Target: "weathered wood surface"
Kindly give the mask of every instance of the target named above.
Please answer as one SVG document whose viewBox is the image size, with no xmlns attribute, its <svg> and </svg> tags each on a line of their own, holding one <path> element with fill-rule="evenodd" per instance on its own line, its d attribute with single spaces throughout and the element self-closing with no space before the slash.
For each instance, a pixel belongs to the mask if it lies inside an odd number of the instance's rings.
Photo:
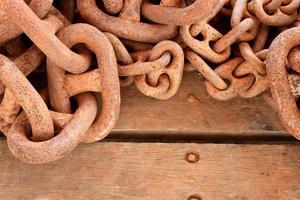
<svg viewBox="0 0 300 200">
<path fill-rule="evenodd" d="M 114 129 L 109 137 L 140 137 L 144 138 L 149 137 L 151 138 L 156 137 L 160 139 L 165 136 L 173 136 L 177 138 L 188 139 L 230 139 L 245 138 L 247 141 L 251 136 L 255 140 L 260 137 L 264 137 L 270 139 L 291 137 L 283 128 L 275 112 L 265 103 L 261 97 L 257 97 L 249 99 L 237 98 L 227 101 L 219 101 L 212 98 L 208 95 L 204 87 L 202 77 L 195 72 L 184 73 L 182 84 L 178 93 L 170 99 L 165 101 L 161 101 L 145 96 L 133 86 L 122 88 L 122 96 L 120 117 Z"/>
<path fill-rule="evenodd" d="M 165 101 L 159 101 L 145 96 L 141 93 L 133 86 L 128 88 L 122 89 L 122 98 L 121 115 L 113 134 L 124 135 L 128 134 L 133 135 L 145 135 L 149 134 L 154 135 L 179 135 L 184 137 L 193 136 L 198 136 L 207 137 L 219 135 L 220 136 L 251 136 L 262 135 L 264 136 L 287 135 L 281 125 L 275 112 L 259 97 L 248 99 L 237 98 L 229 101 L 218 101 L 208 96 L 199 75 L 194 72 L 185 74 L 182 85 L 178 94 L 169 100 Z"/>
<path fill-rule="evenodd" d="M 71 155 L 59 161 L 46 165 L 27 165 L 17 160 L 9 153 L 6 143 L 2 139 L 0 146 L 1 177 L 0 182 L 0 199 L 37 199 L 41 200 L 66 199 L 122 199 L 139 200 L 143 199 L 156 200 L 164 199 L 169 200 L 185 200 L 192 194 L 198 194 L 205 200 L 300 200 L 300 145 L 290 144 L 264 145 L 210 144 L 160 143 L 125 143 L 105 142 L 88 145 L 83 145 L 75 150 Z M 185 154 L 190 151 L 199 153 L 200 157 L 199 162 L 192 164 L 185 161 Z"/>
</svg>

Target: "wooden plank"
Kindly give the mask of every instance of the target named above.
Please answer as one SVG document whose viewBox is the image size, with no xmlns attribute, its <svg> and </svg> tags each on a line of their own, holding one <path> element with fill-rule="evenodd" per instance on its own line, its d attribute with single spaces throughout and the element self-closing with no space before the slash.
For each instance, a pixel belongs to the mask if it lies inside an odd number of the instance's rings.
<svg viewBox="0 0 300 200">
<path fill-rule="evenodd" d="M 117 124 L 109 137 L 120 138 L 155 138 L 171 137 L 183 139 L 203 139 L 235 140 L 239 139 L 248 140 L 256 140 L 264 138 L 268 140 L 290 140 L 292 138 L 283 128 L 275 112 L 259 97 L 248 99 L 237 98 L 227 101 L 218 101 L 210 97 L 205 90 L 201 76 L 194 72 L 184 74 L 182 85 L 178 93 L 172 98 L 165 101 L 161 101 L 145 96 L 133 86 L 122 88 L 122 96 L 120 117 Z"/>
<path fill-rule="evenodd" d="M 160 143 L 125 143 L 105 142 L 81 146 L 65 159 L 46 165 L 28 165 L 17 160 L 10 154 L 5 142 L 0 142 L 0 160 L 1 164 L 0 179 L 0 199 L 104 199 L 128 199 L 132 200 L 149 199 L 183 200 L 188 198 L 190 194 L 199 194 L 203 200 L 294 200 L 300 199 L 300 145 L 293 144 L 261 145 L 214 144 Z M 196 152 L 201 156 L 198 163 L 188 163 L 185 159 L 186 152 Z"/>
<path fill-rule="evenodd" d="M 186 138 L 189 136 L 202 136 L 202 138 L 219 135 L 220 136 L 256 136 L 261 135 L 266 136 L 287 135 L 280 123 L 275 112 L 259 97 L 248 99 L 237 98 L 229 101 L 219 101 L 215 100 L 208 95 L 203 85 L 203 81 L 197 73 L 193 72 L 184 74 L 183 82 L 178 94 L 169 100 L 165 101 L 159 101 L 145 96 L 141 93 L 133 86 L 122 89 L 122 98 L 121 115 L 117 125 L 112 134 L 125 135 L 145 135 L 149 134 L 154 135 L 179 135 Z"/>
</svg>

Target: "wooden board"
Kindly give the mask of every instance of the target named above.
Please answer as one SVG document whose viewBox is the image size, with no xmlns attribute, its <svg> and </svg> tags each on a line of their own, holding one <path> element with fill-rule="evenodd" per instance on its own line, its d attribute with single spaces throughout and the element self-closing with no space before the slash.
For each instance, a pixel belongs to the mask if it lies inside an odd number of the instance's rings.
<svg viewBox="0 0 300 200">
<path fill-rule="evenodd" d="M 114 129 L 109 136 L 112 138 L 126 139 L 130 138 L 155 139 L 171 138 L 189 140 L 187 139 L 206 140 L 242 140 L 246 141 L 253 140 L 289 140 L 293 139 L 285 130 L 281 124 L 275 112 L 265 103 L 261 97 L 257 97 L 249 99 L 237 98 L 227 101 L 219 101 L 212 98 L 208 95 L 203 84 L 203 77 L 195 72 L 184 73 L 182 84 L 178 93 L 169 100 L 161 101 L 146 96 L 138 91 L 134 85 L 121 89 L 121 108 L 120 117 Z"/>
<path fill-rule="evenodd" d="M 0 179 L 0 199 L 36 199 L 40 200 L 67 199 L 122 199 L 139 200 L 143 199 L 156 200 L 164 199 L 169 200 L 185 200 L 192 194 L 198 194 L 205 200 L 300 200 L 300 145 L 291 144 L 263 145 L 212 144 L 160 143 L 123 143 L 107 142 L 84 145 L 78 148 L 69 156 L 59 161 L 46 165 L 27 165 L 15 159 L 9 152 L 5 141 L 0 141 L 0 160 L 1 164 Z M 186 152 L 195 152 L 200 154 L 200 160 L 196 163 L 188 163 L 185 159 Z"/>
<path fill-rule="evenodd" d="M 159 101 L 145 96 L 141 93 L 133 86 L 122 89 L 122 96 L 121 115 L 117 125 L 114 130 L 112 135 L 125 136 L 123 135 L 140 136 L 144 137 L 148 135 L 155 136 L 169 135 L 182 136 L 183 138 L 198 137 L 202 139 L 213 137 L 232 137 L 267 136 L 265 137 L 287 136 L 277 117 L 276 113 L 259 97 L 248 99 L 237 98 L 229 101 L 216 101 L 207 94 L 200 76 L 196 72 L 185 73 L 182 85 L 178 94 L 169 100 L 163 101 Z"/>
</svg>

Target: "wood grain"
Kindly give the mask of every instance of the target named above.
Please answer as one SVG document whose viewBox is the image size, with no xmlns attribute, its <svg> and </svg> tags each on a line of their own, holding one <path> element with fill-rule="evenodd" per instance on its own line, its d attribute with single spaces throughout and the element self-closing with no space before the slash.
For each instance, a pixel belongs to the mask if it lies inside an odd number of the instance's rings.
<svg viewBox="0 0 300 200">
<path fill-rule="evenodd" d="M 5 141 L 0 141 L 0 148 L 1 175 L 0 184 L 0 199 L 51 199 L 122 199 L 139 200 L 143 199 L 156 200 L 164 199 L 169 200 L 185 200 L 192 194 L 198 194 L 205 200 L 300 200 L 300 145 L 291 144 L 265 145 L 209 144 L 161 143 L 121 143 L 107 142 L 84 145 L 78 148 L 69 156 L 59 161 L 46 165 L 27 165 L 17 160 L 9 153 Z M 185 160 L 186 152 L 197 152 L 200 156 L 199 162 L 192 164 Z"/>
<path fill-rule="evenodd" d="M 236 98 L 229 101 L 219 101 L 212 98 L 208 95 L 203 85 L 203 78 L 195 72 L 184 73 L 182 84 L 178 93 L 172 98 L 165 101 L 161 101 L 145 96 L 133 86 L 122 88 L 121 93 L 121 110 L 120 117 L 114 129 L 108 137 L 121 138 L 156 138 L 161 139 L 164 137 L 171 137 L 183 139 L 190 139 L 213 140 L 217 139 L 222 140 L 234 140 L 239 139 L 248 140 L 259 140 L 262 138 L 269 140 L 279 140 L 292 138 L 285 130 L 282 126 L 275 112 L 265 103 L 261 97 L 257 97 L 249 99 Z"/>
<path fill-rule="evenodd" d="M 202 138 L 214 136 L 218 135 L 223 136 L 266 136 L 287 135 L 280 123 L 275 112 L 259 97 L 248 99 L 237 98 L 229 101 L 219 101 L 215 100 L 208 95 L 203 85 L 203 81 L 197 73 L 193 72 L 184 74 L 183 82 L 178 94 L 169 100 L 163 101 L 159 101 L 145 96 L 141 93 L 133 86 L 122 89 L 122 101 L 120 118 L 113 132 L 116 135 L 148 135 L 173 135 L 182 136 L 186 138 L 190 136 L 202 136 Z"/>
</svg>

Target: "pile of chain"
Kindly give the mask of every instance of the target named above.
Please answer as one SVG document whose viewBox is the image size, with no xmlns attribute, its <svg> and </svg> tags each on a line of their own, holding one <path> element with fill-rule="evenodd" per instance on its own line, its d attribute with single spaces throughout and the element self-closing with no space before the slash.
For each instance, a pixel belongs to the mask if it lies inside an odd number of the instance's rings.
<svg viewBox="0 0 300 200">
<path fill-rule="evenodd" d="M 6 138 L 10 150 L 20 160 L 30 163 L 45 163 L 59 159 L 67 155 L 81 143 L 92 143 L 100 140 L 109 134 L 118 120 L 120 107 L 120 88 L 134 84 L 139 91 L 145 95 L 160 100 L 166 100 L 175 95 L 180 87 L 184 71 L 198 71 L 205 79 L 204 83 L 209 95 L 218 100 L 227 100 L 237 97 L 249 98 L 261 95 L 278 114 L 284 126 L 291 134 L 300 140 L 300 113 L 297 106 L 298 95 L 300 95 L 300 36 L 300 0 L 163 0 L 159 1 L 139 0 L 54 0 L 0 0 L 0 88 L 2 96 L 0 107 L 0 127 Z M 100 98 L 95 98 L 98 93 Z"/>
</svg>

